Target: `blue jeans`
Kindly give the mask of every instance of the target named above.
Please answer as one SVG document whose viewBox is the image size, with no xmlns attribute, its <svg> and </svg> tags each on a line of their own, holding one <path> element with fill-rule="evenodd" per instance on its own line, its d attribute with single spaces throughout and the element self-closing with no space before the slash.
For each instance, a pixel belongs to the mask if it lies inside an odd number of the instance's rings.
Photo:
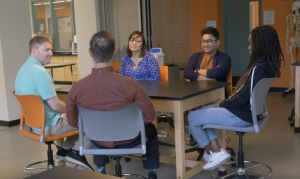
<svg viewBox="0 0 300 179">
<path fill-rule="evenodd" d="M 188 118 L 189 120 L 189 124 L 191 132 L 192 135 L 197 142 L 199 146 L 205 147 L 206 146 L 210 143 L 210 141 L 214 139 L 218 139 L 213 130 L 214 129 L 202 129 L 202 126 L 206 124 L 217 124 L 227 126 L 245 127 L 253 124 L 246 122 L 230 112 L 227 109 L 219 107 L 215 107 L 215 104 L 212 105 L 210 105 L 202 107 L 194 111 L 190 111 Z"/>
</svg>

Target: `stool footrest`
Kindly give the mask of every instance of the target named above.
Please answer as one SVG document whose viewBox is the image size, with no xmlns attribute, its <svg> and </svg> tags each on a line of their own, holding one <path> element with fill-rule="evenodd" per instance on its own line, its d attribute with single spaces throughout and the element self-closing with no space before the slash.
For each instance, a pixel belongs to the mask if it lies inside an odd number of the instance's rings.
<svg viewBox="0 0 300 179">
<path fill-rule="evenodd" d="M 271 175 L 272 171 L 272 168 L 269 166 L 265 164 L 259 162 L 249 161 L 244 161 L 244 163 L 250 164 L 254 164 L 254 165 L 249 167 L 243 168 L 238 168 L 232 167 L 231 168 L 232 164 L 236 164 L 236 162 L 228 162 L 221 166 L 228 168 L 235 170 L 236 170 L 235 172 L 228 174 L 224 176 L 217 176 L 213 175 L 215 178 L 220 179 L 245 179 L 260 178 L 262 179 L 266 177 L 267 176 Z M 269 170 L 268 174 L 264 175 L 262 175 L 246 171 L 252 169 L 256 167 L 261 167 L 259 166 L 269 169 Z"/>
<path fill-rule="evenodd" d="M 55 167 L 55 165 L 39 166 L 33 167 L 31 167 L 39 164 L 48 163 L 48 160 L 42 160 L 44 161 L 40 161 L 32 163 L 24 167 L 24 172 L 30 175 L 32 175 L 34 174 L 27 171 L 28 170 L 40 170 L 44 169 L 45 170 L 51 169 Z M 79 166 L 77 165 L 65 165 L 65 167 L 77 168 Z M 54 162 L 59 162 L 62 160 L 54 160 Z"/>
<path fill-rule="evenodd" d="M 138 178 L 147 179 L 147 178 L 141 175 L 136 174 L 122 173 L 122 176 L 127 176 L 134 177 Z M 111 176 L 116 176 L 114 174 Z"/>
</svg>

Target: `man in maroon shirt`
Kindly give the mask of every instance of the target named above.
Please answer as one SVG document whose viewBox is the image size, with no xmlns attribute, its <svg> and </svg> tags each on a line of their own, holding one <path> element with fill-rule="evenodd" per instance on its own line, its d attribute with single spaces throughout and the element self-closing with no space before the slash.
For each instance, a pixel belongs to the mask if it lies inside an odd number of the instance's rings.
<svg viewBox="0 0 300 179">
<path fill-rule="evenodd" d="M 154 126 L 151 122 L 155 119 L 156 114 L 148 96 L 138 82 L 128 77 L 115 73 L 110 61 L 116 52 L 115 43 L 114 39 L 108 31 L 102 30 L 95 34 L 90 41 L 90 47 L 89 52 L 94 64 L 91 74 L 74 84 L 69 92 L 66 105 L 66 112 L 69 125 L 76 127 L 78 127 L 78 114 L 76 105 L 93 110 L 106 111 L 119 109 L 127 106 L 133 103 L 136 103 L 140 106 L 145 124 L 146 137 L 148 138 L 146 145 L 146 154 L 147 160 L 143 162 L 144 168 L 149 170 L 148 179 L 157 179 L 156 170 L 159 166 L 159 159 L 158 140 L 156 130 Z M 133 147 L 141 143 L 140 134 L 133 139 L 125 141 L 110 142 L 96 141 L 91 141 L 96 147 L 101 148 Z M 99 173 L 105 173 L 105 164 L 109 163 L 109 158 L 106 156 L 94 155 L 94 162 L 97 166 Z"/>
</svg>

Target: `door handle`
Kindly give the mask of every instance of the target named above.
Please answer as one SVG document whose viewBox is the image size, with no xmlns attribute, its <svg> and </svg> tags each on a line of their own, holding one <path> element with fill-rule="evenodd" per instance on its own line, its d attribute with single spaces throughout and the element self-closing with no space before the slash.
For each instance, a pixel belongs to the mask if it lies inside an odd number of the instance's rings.
<svg viewBox="0 0 300 179">
<path fill-rule="evenodd" d="M 181 48 L 183 46 L 183 42 L 179 41 L 178 43 Z"/>
</svg>

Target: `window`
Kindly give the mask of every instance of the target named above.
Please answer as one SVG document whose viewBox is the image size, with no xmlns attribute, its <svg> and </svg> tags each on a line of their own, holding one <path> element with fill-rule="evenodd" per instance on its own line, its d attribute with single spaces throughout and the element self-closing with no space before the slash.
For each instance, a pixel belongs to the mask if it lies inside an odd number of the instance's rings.
<svg viewBox="0 0 300 179">
<path fill-rule="evenodd" d="M 32 27 L 32 31 L 33 35 L 38 35 L 36 34 L 44 35 L 52 39 L 54 52 L 71 52 L 72 48 L 72 43 L 74 40 L 74 35 L 76 35 L 74 13 L 73 0 L 30 0 L 31 5 Z"/>
</svg>

